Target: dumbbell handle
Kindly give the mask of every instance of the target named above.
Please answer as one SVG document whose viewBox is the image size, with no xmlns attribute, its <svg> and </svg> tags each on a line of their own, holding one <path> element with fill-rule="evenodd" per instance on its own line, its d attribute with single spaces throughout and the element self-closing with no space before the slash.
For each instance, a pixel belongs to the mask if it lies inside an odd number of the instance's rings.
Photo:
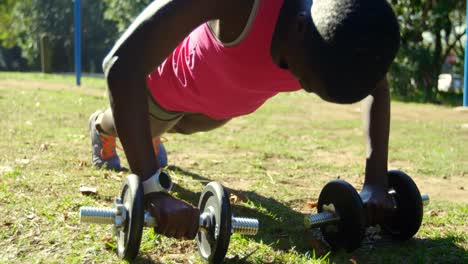
<svg viewBox="0 0 468 264">
<path fill-rule="evenodd" d="M 254 218 L 236 217 L 232 216 L 231 219 L 231 227 L 232 225 L 231 233 L 234 233 L 246 235 L 256 235 L 258 232 L 259 226 L 259 222 L 258 220 Z M 200 215 L 200 229 L 209 229 L 213 223 L 210 221 L 211 217 L 209 213 L 204 213 Z"/>
<path fill-rule="evenodd" d="M 232 229 L 231 233 L 234 233 L 246 235 L 250 235 L 255 236 L 258 232 L 259 227 L 259 223 L 258 219 L 253 218 L 237 217 L 232 217 L 232 222 L 231 220 L 232 225 Z"/>
<path fill-rule="evenodd" d="M 116 228 L 120 228 L 125 224 L 127 215 L 127 211 L 125 207 L 121 204 L 117 204 L 117 206 L 113 208 L 84 207 L 80 207 L 80 222 L 83 223 L 106 224 L 113 224 Z"/>
<path fill-rule="evenodd" d="M 80 222 L 84 223 L 105 224 L 112 224 L 119 227 L 123 224 L 124 219 L 121 218 L 121 215 L 125 215 L 125 213 L 120 214 L 118 208 L 108 208 L 86 207 L 80 207 Z M 258 231 L 259 227 L 259 221 L 253 218 L 237 217 L 232 216 L 231 222 L 232 224 L 232 233 L 236 233 L 246 235 L 256 235 Z M 151 216 L 149 212 L 145 212 L 144 219 L 144 227 L 157 227 L 156 219 Z M 206 215 L 201 214 L 200 219 L 200 228 L 207 227 Z"/>
<path fill-rule="evenodd" d="M 305 227 L 309 229 L 319 227 L 322 225 L 331 223 L 339 221 L 340 219 L 339 215 L 333 212 L 320 212 L 322 213 L 314 214 L 305 217 Z M 422 194 L 421 197 L 423 205 L 423 206 L 427 206 L 427 203 L 428 205 L 430 199 L 428 194 Z"/>
<path fill-rule="evenodd" d="M 115 224 L 115 219 L 117 214 L 117 210 L 114 208 L 111 209 L 109 208 L 87 207 L 81 207 L 80 210 L 80 222 L 83 223 L 104 224 Z"/>
<path fill-rule="evenodd" d="M 429 203 L 430 199 L 428 194 L 422 194 L 421 197 L 423 205 L 423 206 L 427 206 Z"/>
</svg>

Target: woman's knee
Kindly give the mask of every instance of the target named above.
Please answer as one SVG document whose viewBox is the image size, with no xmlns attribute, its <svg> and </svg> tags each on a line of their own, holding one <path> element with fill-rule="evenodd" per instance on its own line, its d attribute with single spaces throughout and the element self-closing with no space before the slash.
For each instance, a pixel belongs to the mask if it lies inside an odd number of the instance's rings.
<svg viewBox="0 0 468 264">
<path fill-rule="evenodd" d="M 97 117 L 95 124 L 99 132 L 109 136 L 114 136 L 116 138 L 117 134 L 114 122 L 112 111 L 109 107 L 105 112 L 100 113 Z"/>
</svg>

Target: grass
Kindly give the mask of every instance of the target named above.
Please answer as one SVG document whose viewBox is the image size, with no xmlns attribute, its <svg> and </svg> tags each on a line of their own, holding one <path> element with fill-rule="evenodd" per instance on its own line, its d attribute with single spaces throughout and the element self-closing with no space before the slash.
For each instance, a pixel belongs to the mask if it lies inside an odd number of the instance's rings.
<svg viewBox="0 0 468 264">
<path fill-rule="evenodd" d="M 342 106 L 326 104 L 314 96 L 299 92 L 281 95 L 271 100 L 254 114 L 236 119 L 227 125 L 215 131 L 187 136 L 169 134 L 166 146 L 169 152 L 169 170 L 176 184 L 175 195 L 197 205 L 199 195 L 206 183 L 213 180 L 219 181 L 244 201 L 233 206 L 235 214 L 260 218 L 261 231 L 255 238 L 233 235 L 226 261 L 230 263 L 351 263 L 350 259 L 359 263 L 468 263 L 468 196 L 467 192 L 468 158 L 468 130 L 463 125 L 468 123 L 468 113 L 455 111 L 448 107 L 397 102 L 392 104 L 392 126 L 389 162 L 391 168 L 401 169 L 412 175 L 421 190 L 431 195 L 431 204 L 425 209 L 423 225 L 414 239 L 399 244 L 385 238 L 374 242 L 366 241 L 361 248 L 352 253 L 340 252 L 328 253 L 327 247 L 321 243 L 316 232 L 304 232 L 302 225 L 303 215 L 315 212 L 305 204 L 316 199 L 325 182 L 338 178 L 345 179 L 358 188 L 362 185 L 365 147 L 361 129 L 359 105 Z M 110 226 L 79 225 L 78 209 L 84 205 L 111 206 L 113 197 L 118 194 L 124 173 L 93 169 L 90 165 L 90 145 L 87 128 L 88 116 L 97 109 L 106 107 L 105 85 L 102 79 L 84 78 L 82 87 L 76 89 L 72 76 L 13 73 L 0 73 L 0 263 L 119 263 L 115 250 L 115 239 Z M 145 230 L 138 263 L 201 263 L 194 241 L 178 241 L 158 236 L 151 230 Z M 96 196 L 82 196 L 79 190 L 80 185 L 98 187 Z"/>
</svg>

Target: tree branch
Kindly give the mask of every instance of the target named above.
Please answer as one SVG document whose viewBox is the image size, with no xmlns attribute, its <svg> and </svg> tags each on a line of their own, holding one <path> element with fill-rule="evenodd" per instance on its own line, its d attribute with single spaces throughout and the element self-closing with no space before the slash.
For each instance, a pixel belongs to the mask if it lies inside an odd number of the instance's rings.
<svg viewBox="0 0 468 264">
<path fill-rule="evenodd" d="M 465 29 L 462 33 L 458 34 L 456 34 L 455 39 L 448 47 L 446 50 L 445 55 L 444 53 L 443 59 L 444 59 L 448 56 L 450 52 L 457 44 L 466 33 L 466 27 Z"/>
</svg>

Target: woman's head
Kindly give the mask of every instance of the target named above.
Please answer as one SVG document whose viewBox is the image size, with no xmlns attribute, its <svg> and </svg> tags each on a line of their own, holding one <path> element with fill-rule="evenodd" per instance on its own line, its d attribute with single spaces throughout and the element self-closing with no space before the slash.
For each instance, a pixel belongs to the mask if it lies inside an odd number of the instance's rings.
<svg viewBox="0 0 468 264">
<path fill-rule="evenodd" d="M 392 8 L 385 0 L 315 0 L 313 1 L 304 1 L 305 5 L 289 21 L 289 28 L 286 61 L 291 71 L 299 80 L 305 90 L 315 92 L 326 100 L 338 103 L 352 103 L 360 100 L 370 94 L 375 87 L 376 83 L 384 77 L 399 48 L 400 37 L 398 23 Z"/>
</svg>

